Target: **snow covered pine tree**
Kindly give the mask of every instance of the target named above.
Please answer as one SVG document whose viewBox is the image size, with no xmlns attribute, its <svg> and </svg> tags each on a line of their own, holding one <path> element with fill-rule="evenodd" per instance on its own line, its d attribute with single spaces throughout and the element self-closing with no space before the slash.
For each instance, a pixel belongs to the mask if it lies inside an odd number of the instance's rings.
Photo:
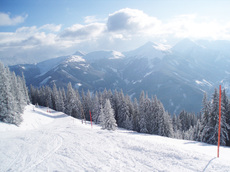
<svg viewBox="0 0 230 172">
<path fill-rule="evenodd" d="M 27 100 L 26 95 L 28 95 L 27 88 L 25 91 L 23 88 L 23 78 L 20 77 L 15 75 L 16 74 L 10 72 L 8 67 L 4 67 L 4 66 L 1 62 L 0 65 L 0 121 L 17 125 L 19 125 L 22 121 L 21 112 L 22 114 L 26 105 L 26 104 L 30 102 Z"/>
<path fill-rule="evenodd" d="M 116 121 L 114 115 L 114 111 L 111 106 L 109 99 L 106 99 L 105 105 L 104 108 L 101 108 L 100 119 L 101 120 L 100 124 L 102 127 L 102 129 L 112 130 L 116 130 L 117 126 Z"/>
</svg>

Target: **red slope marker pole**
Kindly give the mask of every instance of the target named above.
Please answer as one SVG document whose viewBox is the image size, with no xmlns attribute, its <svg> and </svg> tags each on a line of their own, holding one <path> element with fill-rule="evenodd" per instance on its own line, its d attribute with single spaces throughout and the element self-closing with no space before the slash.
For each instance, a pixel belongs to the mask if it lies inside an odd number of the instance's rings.
<svg viewBox="0 0 230 172">
<path fill-rule="evenodd" d="M 218 136 L 218 145 L 217 156 L 219 159 L 219 152 L 220 142 L 220 138 L 221 124 L 221 84 L 219 87 L 219 121 Z"/>
<path fill-rule="evenodd" d="M 89 111 L 90 115 L 91 127 L 92 128 L 93 127 L 92 124 L 92 120 L 91 111 Z"/>
</svg>

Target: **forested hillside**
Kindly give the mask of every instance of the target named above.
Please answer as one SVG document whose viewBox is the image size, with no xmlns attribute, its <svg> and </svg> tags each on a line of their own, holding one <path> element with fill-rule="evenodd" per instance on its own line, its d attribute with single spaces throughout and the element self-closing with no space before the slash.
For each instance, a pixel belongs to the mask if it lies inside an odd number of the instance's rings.
<svg viewBox="0 0 230 172">
<path fill-rule="evenodd" d="M 104 113 L 114 116 L 115 120 L 113 130 L 116 125 L 119 127 L 139 132 L 159 135 L 173 138 L 177 138 L 191 140 L 200 141 L 212 144 L 217 144 L 219 111 L 218 106 L 219 94 L 216 88 L 210 100 L 206 99 L 208 95 L 204 94 L 203 102 L 199 102 L 204 105 L 199 114 L 189 113 L 183 110 L 178 114 L 170 114 L 165 110 L 163 105 L 156 96 L 150 95 L 150 96 L 142 91 L 139 100 L 135 99 L 132 101 L 128 95 L 125 96 L 122 90 L 119 92 L 116 90 L 112 91 L 106 89 L 102 92 L 97 92 L 94 94 L 90 92 L 85 93 L 83 90 L 79 93 L 77 89 L 73 89 L 70 82 L 66 91 L 62 88 L 57 89 L 56 84 L 51 88 L 48 86 L 39 88 L 30 87 L 30 95 L 32 103 L 44 106 L 60 111 L 64 112 L 69 115 L 82 120 L 90 120 L 90 112 L 92 112 L 92 119 L 97 124 L 103 124 Z M 224 89 L 223 89 L 222 94 L 221 141 L 221 145 L 229 145 L 230 128 L 229 124 L 230 120 L 230 107 L 229 100 Z"/>
</svg>

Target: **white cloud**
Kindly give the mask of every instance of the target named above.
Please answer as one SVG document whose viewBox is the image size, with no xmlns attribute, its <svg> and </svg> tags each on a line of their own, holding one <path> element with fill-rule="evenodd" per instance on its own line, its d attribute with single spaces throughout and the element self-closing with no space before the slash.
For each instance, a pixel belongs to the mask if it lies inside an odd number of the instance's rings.
<svg viewBox="0 0 230 172">
<path fill-rule="evenodd" d="M 135 48 L 148 41 L 155 41 L 166 42 L 170 39 L 181 39 L 185 38 L 200 39 L 224 39 L 230 40 L 230 22 L 221 23 L 220 21 L 214 20 L 206 17 L 202 17 L 195 14 L 189 14 L 185 15 L 173 16 L 166 21 L 162 21 L 156 17 L 150 16 L 142 11 L 135 9 L 124 8 L 108 15 L 107 20 L 100 20 L 93 16 L 88 16 L 84 18 L 85 20 L 83 24 L 75 24 L 67 28 L 62 28 L 62 25 L 48 24 L 39 27 L 35 26 L 18 28 L 15 32 L 0 32 L 0 56 L 16 56 L 19 54 L 36 54 L 33 56 L 47 56 L 48 54 L 52 57 L 65 54 L 70 54 L 77 50 L 90 51 L 101 49 L 112 49 L 120 51 L 130 50 L 130 49 Z M 0 23 L 4 23 L 0 19 Z"/>
<path fill-rule="evenodd" d="M 28 27 L 23 27 L 19 28 L 14 32 L 4 32 L 0 33 L 0 51 L 6 50 L 8 49 L 12 50 L 14 48 L 18 48 L 22 51 L 25 49 L 31 49 L 36 47 L 45 46 L 54 45 L 57 43 L 56 40 L 56 35 L 52 33 L 48 33 L 42 32 L 43 28 L 45 28 L 46 26 L 45 24 L 45 27 L 41 26 L 43 27 L 37 28 L 36 26 Z"/>
<path fill-rule="evenodd" d="M 163 35 L 167 35 L 171 34 L 172 35 L 176 38 L 183 38 L 204 39 L 211 39 L 215 40 L 220 39 L 227 39 L 228 36 L 226 30 L 228 28 L 228 24 L 226 23 L 222 23 L 218 21 L 203 17 L 201 17 L 195 14 L 191 14 L 189 15 L 180 15 L 173 18 L 168 22 L 163 24 L 162 27 L 162 33 Z"/>
<path fill-rule="evenodd" d="M 37 27 L 36 26 L 33 26 L 29 27 L 21 27 L 17 29 L 15 33 L 22 34 L 23 33 L 27 35 L 29 35 L 34 33 L 38 31 Z"/>
<path fill-rule="evenodd" d="M 101 35 L 105 30 L 105 24 L 101 23 L 93 23 L 91 24 L 85 25 L 77 24 L 73 25 L 73 26 L 66 29 L 60 34 L 60 38 L 67 39 L 76 39 L 81 40 L 92 39 L 96 37 Z"/>
<path fill-rule="evenodd" d="M 98 19 L 94 16 L 87 16 L 84 18 L 84 22 L 88 24 L 89 23 L 93 23 L 98 22 Z"/>
<path fill-rule="evenodd" d="M 0 12 L 0 26 L 10 26 L 19 24 L 24 22 L 24 21 L 27 17 L 29 15 L 20 16 L 10 17 L 10 14 Z"/>
<path fill-rule="evenodd" d="M 139 10 L 126 8 L 127 9 L 122 9 L 113 13 L 108 16 L 107 25 L 108 32 L 116 34 L 122 35 L 121 39 L 136 39 L 139 35 L 139 39 L 145 39 L 147 36 L 150 40 L 153 39 L 164 40 L 169 38 L 180 39 L 186 38 L 199 39 L 215 39 L 213 40 L 222 39 L 226 39 L 230 40 L 230 22 L 224 23 L 220 23 L 222 22 L 203 16 L 199 16 L 196 14 L 188 14 L 176 16 L 173 16 L 166 21 L 162 21 L 155 17 L 150 16 Z"/>
<path fill-rule="evenodd" d="M 45 30 L 47 30 L 53 32 L 59 32 L 61 29 L 62 25 L 61 24 L 57 25 L 53 24 L 48 24 L 44 25 L 38 29 Z"/>
<path fill-rule="evenodd" d="M 122 9 L 114 13 L 109 15 L 108 19 L 107 24 L 108 31 L 113 32 L 125 31 L 130 32 L 136 33 L 145 31 L 151 28 L 152 29 L 159 26 L 161 23 L 161 21 L 154 17 L 151 17 L 146 14 L 142 11 L 135 9 L 125 8 L 127 9 Z"/>
</svg>

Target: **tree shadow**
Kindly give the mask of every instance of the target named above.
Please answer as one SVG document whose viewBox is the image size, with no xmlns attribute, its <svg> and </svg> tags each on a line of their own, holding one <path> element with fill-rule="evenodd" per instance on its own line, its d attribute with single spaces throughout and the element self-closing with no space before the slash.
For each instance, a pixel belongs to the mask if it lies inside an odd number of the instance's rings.
<svg viewBox="0 0 230 172">
<path fill-rule="evenodd" d="M 39 114 L 50 118 L 58 119 L 56 118 L 62 118 L 69 117 L 67 115 L 63 113 L 59 115 L 50 115 L 39 111 L 35 111 Z"/>
<path fill-rule="evenodd" d="M 209 146 L 211 145 L 203 142 L 193 141 L 189 141 L 183 144 L 195 144 L 201 146 Z M 216 145 L 212 145 L 210 146 L 214 146 Z"/>
</svg>

